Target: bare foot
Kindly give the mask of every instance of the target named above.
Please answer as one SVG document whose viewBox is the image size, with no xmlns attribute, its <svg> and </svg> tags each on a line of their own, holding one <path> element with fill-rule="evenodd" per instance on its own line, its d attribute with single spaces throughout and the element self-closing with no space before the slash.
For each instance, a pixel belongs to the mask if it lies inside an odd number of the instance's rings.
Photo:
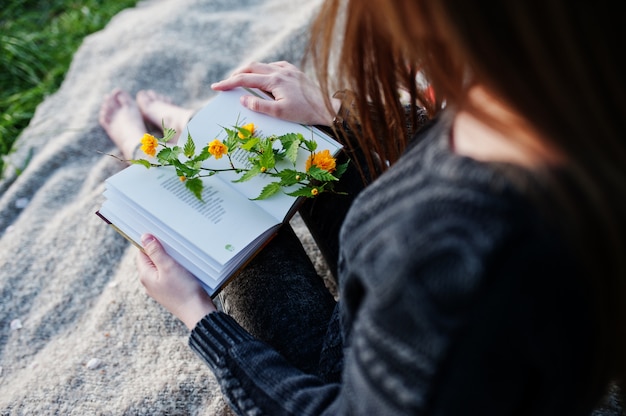
<svg viewBox="0 0 626 416">
<path fill-rule="evenodd" d="M 143 135 L 147 130 L 142 118 L 141 113 L 137 105 L 128 92 L 120 89 L 114 89 L 111 93 L 106 96 L 101 105 L 99 116 L 99 122 L 111 139 L 121 152 L 123 157 L 128 160 L 134 158 L 133 154 Z"/>
<path fill-rule="evenodd" d="M 194 112 L 193 110 L 184 108 L 173 104 L 170 98 L 160 94 L 152 90 L 140 90 L 136 96 L 136 101 L 140 111 L 145 120 L 157 127 L 161 129 L 163 125 L 167 128 L 173 128 L 177 133 L 171 143 L 175 143 L 183 129 L 184 129 Z"/>
</svg>

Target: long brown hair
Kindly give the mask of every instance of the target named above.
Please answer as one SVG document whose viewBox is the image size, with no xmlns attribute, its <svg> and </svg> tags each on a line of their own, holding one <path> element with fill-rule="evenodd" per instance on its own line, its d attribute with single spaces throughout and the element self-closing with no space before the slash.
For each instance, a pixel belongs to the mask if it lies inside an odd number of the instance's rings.
<svg viewBox="0 0 626 416">
<path fill-rule="evenodd" d="M 626 48 L 626 26 L 614 3 L 602 0 L 593 4 L 563 0 L 527 0 L 516 2 L 489 0 L 326 0 L 313 26 L 313 37 L 309 54 L 322 85 L 328 94 L 336 88 L 357 91 L 359 99 L 353 104 L 359 125 L 356 143 L 347 143 L 348 147 L 369 149 L 367 165 L 383 169 L 397 160 L 409 141 L 410 130 L 405 123 L 404 105 L 397 91 L 405 90 L 410 97 L 409 104 L 425 107 L 430 117 L 435 117 L 445 105 L 466 110 L 484 118 L 485 114 L 468 103 L 467 92 L 474 84 L 484 85 L 520 114 L 555 148 L 565 155 L 566 164 L 555 173 L 549 167 L 532 173 L 547 187 L 549 197 L 540 202 L 579 252 L 586 267 L 596 312 L 594 317 L 599 333 L 596 343 L 596 373 L 590 383 L 595 389 L 604 388 L 608 380 L 623 380 L 626 375 L 626 144 L 626 68 L 622 55 Z"/>
</svg>

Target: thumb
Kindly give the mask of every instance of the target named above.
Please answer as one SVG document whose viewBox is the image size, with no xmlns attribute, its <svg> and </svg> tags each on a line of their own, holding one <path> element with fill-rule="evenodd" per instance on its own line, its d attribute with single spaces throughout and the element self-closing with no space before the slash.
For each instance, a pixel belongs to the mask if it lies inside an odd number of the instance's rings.
<svg viewBox="0 0 626 416">
<path fill-rule="evenodd" d="M 149 234 L 143 234 L 141 237 L 141 242 L 145 253 L 149 258 L 155 266 L 158 269 L 161 264 L 169 258 L 163 247 L 159 241 L 153 235 Z"/>
</svg>

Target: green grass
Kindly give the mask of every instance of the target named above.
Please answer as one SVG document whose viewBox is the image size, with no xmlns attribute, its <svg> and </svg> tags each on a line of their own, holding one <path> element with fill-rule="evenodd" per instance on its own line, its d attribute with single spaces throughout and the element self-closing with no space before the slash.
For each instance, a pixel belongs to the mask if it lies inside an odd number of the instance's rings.
<svg viewBox="0 0 626 416">
<path fill-rule="evenodd" d="M 0 10 L 0 177 L 4 171 L 5 165 L 4 156 L 11 152 L 15 141 L 21 132 L 28 124 L 38 104 L 48 95 L 56 91 L 63 80 L 75 52 L 86 35 L 102 29 L 115 14 L 125 8 L 134 6 L 138 0 L 5 0 Z"/>
</svg>

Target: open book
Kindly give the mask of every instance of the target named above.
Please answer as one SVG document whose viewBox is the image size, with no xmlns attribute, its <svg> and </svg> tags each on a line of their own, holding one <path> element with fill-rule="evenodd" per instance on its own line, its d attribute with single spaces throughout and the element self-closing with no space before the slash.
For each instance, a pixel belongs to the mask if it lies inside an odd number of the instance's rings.
<svg viewBox="0 0 626 416">
<path fill-rule="evenodd" d="M 170 255 L 200 280 L 208 293 L 213 296 L 275 235 L 281 225 L 289 221 L 298 208 L 303 197 L 295 197 L 279 192 L 266 199 L 254 200 L 268 183 L 274 180 L 266 175 L 257 175 L 249 181 L 233 183 L 240 175 L 228 170 L 203 179 L 202 201 L 192 194 L 179 179 L 172 166 L 147 168 L 140 165 L 132 165 L 105 180 L 104 202 L 96 214 L 141 249 L 140 238 L 143 233 L 151 233 L 159 240 Z M 339 143 L 318 129 L 270 117 L 244 108 L 239 101 L 240 95 L 253 93 L 268 98 L 257 91 L 236 89 L 219 93 L 193 117 L 179 138 L 179 146 L 190 133 L 198 149 L 204 147 L 212 140 L 224 136 L 224 128 L 236 124 L 253 123 L 265 137 L 273 134 L 300 133 L 306 138 L 317 142 L 317 151 L 328 149 L 334 156 L 342 149 Z M 225 158 L 211 158 L 202 163 L 215 168 L 228 167 L 229 161 Z M 295 168 L 302 171 L 309 152 L 299 149 Z"/>
</svg>

